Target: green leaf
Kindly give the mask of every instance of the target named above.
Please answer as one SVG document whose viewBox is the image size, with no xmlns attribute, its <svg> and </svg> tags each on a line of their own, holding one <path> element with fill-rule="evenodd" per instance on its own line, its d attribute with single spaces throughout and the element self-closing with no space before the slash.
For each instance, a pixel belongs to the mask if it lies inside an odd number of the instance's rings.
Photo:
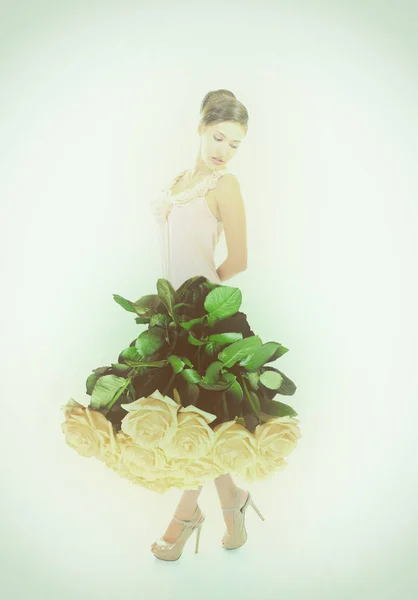
<svg viewBox="0 0 418 600">
<path fill-rule="evenodd" d="M 169 322 L 169 318 L 167 314 L 159 313 L 157 313 L 153 315 L 152 316 L 150 320 L 149 319 L 150 327 L 158 326 L 162 327 L 166 327 L 167 326 Z"/>
<path fill-rule="evenodd" d="M 91 395 L 95 385 L 97 381 L 100 377 L 101 375 L 92 373 L 88 376 L 86 382 L 86 394 Z"/>
<path fill-rule="evenodd" d="M 94 374 L 98 375 L 99 376 L 103 375 L 107 373 L 110 367 L 106 366 L 101 366 L 103 367 L 100 367 L 93 369 Z"/>
<path fill-rule="evenodd" d="M 220 361 L 213 361 L 207 368 L 204 376 L 203 377 L 203 381 L 208 384 L 214 384 L 219 378 L 219 373 L 223 367 L 223 363 Z"/>
<path fill-rule="evenodd" d="M 299 414 L 290 406 L 278 401 L 266 398 L 261 400 L 261 405 L 264 412 L 261 413 L 261 417 L 265 419 L 265 414 L 267 414 L 269 418 L 275 417 L 296 416 Z"/>
<path fill-rule="evenodd" d="M 279 389 L 282 384 L 283 380 L 282 376 L 278 373 L 274 371 L 264 371 L 260 376 L 260 380 L 262 384 L 266 387 L 270 389 L 275 390 Z"/>
<path fill-rule="evenodd" d="M 195 276 L 191 278 L 190 278 L 182 283 L 180 287 L 176 290 L 176 294 L 177 298 L 182 298 L 188 291 L 192 290 L 199 280 L 204 281 L 204 278 L 201 276 Z"/>
<path fill-rule="evenodd" d="M 148 324 L 150 322 L 150 318 L 148 317 L 136 317 L 135 320 L 136 323 L 139 324 Z"/>
<path fill-rule="evenodd" d="M 190 333 L 188 337 L 188 341 L 191 345 L 196 346 L 200 346 L 205 345 L 205 341 L 200 340 L 195 337 L 194 337 L 192 333 Z"/>
<path fill-rule="evenodd" d="M 185 363 L 182 361 L 180 357 L 174 354 L 172 354 L 167 358 L 168 362 L 172 365 L 173 371 L 176 375 L 177 374 L 182 371 L 183 368 Z"/>
<path fill-rule="evenodd" d="M 259 379 L 260 376 L 258 372 L 249 372 L 245 374 L 247 380 L 254 391 L 257 391 L 259 387 L 258 385 Z"/>
<path fill-rule="evenodd" d="M 130 384 L 130 378 L 126 379 L 115 375 L 104 375 L 97 380 L 91 396 L 90 406 L 96 409 L 101 409 L 110 410 L 110 409 L 119 397 Z"/>
<path fill-rule="evenodd" d="M 283 380 L 283 382 L 279 390 L 279 394 L 285 395 L 289 395 L 289 396 L 294 394 L 297 388 L 297 387 L 293 381 L 287 376 L 285 374 L 278 370 L 278 372 L 281 376 Z"/>
<path fill-rule="evenodd" d="M 195 383 L 200 382 L 201 378 L 200 374 L 194 369 L 190 368 L 189 369 L 185 368 L 181 371 L 181 374 L 186 381 L 190 383 Z"/>
<path fill-rule="evenodd" d="M 207 355 L 209 356 L 213 356 L 217 354 L 219 349 L 217 344 L 213 342 L 210 342 L 206 343 L 204 350 Z"/>
<path fill-rule="evenodd" d="M 175 299 L 175 291 L 172 285 L 168 280 L 160 277 L 157 281 L 157 291 L 159 296 L 166 307 L 173 321 L 175 321 L 175 313 L 174 309 Z"/>
<path fill-rule="evenodd" d="M 126 362 L 126 364 L 130 364 L 126 361 L 140 361 L 143 359 L 143 355 L 139 353 L 135 346 L 131 346 L 121 351 L 119 355 L 119 361 L 124 362 Z"/>
<path fill-rule="evenodd" d="M 132 312 L 136 313 L 137 312 L 133 307 L 133 303 L 130 301 L 117 294 L 113 294 L 113 297 L 116 303 L 117 303 L 128 312 Z"/>
<path fill-rule="evenodd" d="M 184 356 L 182 358 L 183 362 L 189 366 L 189 367 L 193 368 L 193 364 L 188 357 Z"/>
<path fill-rule="evenodd" d="M 176 309 L 182 306 L 186 306 L 193 309 L 194 307 L 193 305 L 188 303 L 182 302 L 181 302 L 174 305 L 173 308 Z"/>
<path fill-rule="evenodd" d="M 289 351 L 289 349 L 280 344 L 278 344 L 278 346 L 276 350 L 266 363 L 267 362 L 272 362 L 283 355 Z"/>
<path fill-rule="evenodd" d="M 282 383 L 277 393 L 284 395 L 289 395 L 289 396 L 294 394 L 297 388 L 293 381 L 286 375 L 281 371 L 274 367 L 262 367 L 261 370 L 262 373 L 270 372 L 274 372 L 279 374 L 282 378 Z"/>
<path fill-rule="evenodd" d="M 249 371 L 256 371 L 267 362 L 276 351 L 280 344 L 272 341 L 264 344 L 253 353 L 244 358 L 239 364 L 245 367 Z"/>
<path fill-rule="evenodd" d="M 202 323 L 206 320 L 207 316 L 208 315 L 204 315 L 201 317 L 193 319 L 185 318 L 184 317 L 179 319 L 178 324 L 183 328 L 188 331 L 191 330 L 194 325 Z"/>
<path fill-rule="evenodd" d="M 237 332 L 233 331 L 229 331 L 224 333 L 213 333 L 207 337 L 210 342 L 215 342 L 218 347 L 233 343 L 243 339 L 242 333 Z"/>
<path fill-rule="evenodd" d="M 164 332 L 160 329 L 161 333 L 158 332 L 158 330 L 148 330 L 141 333 L 136 340 L 135 346 L 139 354 L 146 356 L 154 353 L 162 347 L 165 343 L 164 337 Z"/>
<path fill-rule="evenodd" d="M 231 382 L 227 382 L 220 380 L 212 384 L 206 383 L 202 378 L 198 383 L 199 386 L 207 390 L 216 391 L 224 391 L 228 390 L 232 387 L 232 383 Z"/>
<path fill-rule="evenodd" d="M 130 373 L 128 372 L 132 369 L 131 368 L 129 365 L 121 363 L 112 363 L 112 367 L 115 372 L 116 370 L 116 374 L 121 374 L 119 375 Z"/>
<path fill-rule="evenodd" d="M 238 402 L 242 400 L 243 396 L 243 390 L 236 377 L 233 373 L 226 372 L 222 374 L 222 380 L 229 382 L 231 386 L 228 393 L 232 398 Z"/>
<path fill-rule="evenodd" d="M 154 294 L 149 295 L 145 295 L 135 302 L 130 301 L 117 294 L 113 294 L 113 297 L 116 302 L 126 310 L 130 312 L 134 312 L 141 316 L 147 317 L 151 317 L 154 313 L 158 312 L 158 309 L 161 304 L 161 299 L 158 295 Z"/>
<path fill-rule="evenodd" d="M 240 308 L 242 301 L 242 294 L 240 289 L 238 288 L 227 286 L 219 286 L 209 292 L 205 299 L 204 306 L 205 310 L 209 313 L 208 318 L 208 323 L 211 327 L 217 320 L 223 319 L 235 314 Z"/>
<path fill-rule="evenodd" d="M 147 362 L 147 357 L 142 357 L 141 360 L 137 361 L 130 360 L 126 360 L 126 363 L 135 368 L 142 368 L 142 370 L 145 368 L 160 368 L 166 366 L 168 361 L 165 359 L 157 361 L 153 361 Z"/>
<path fill-rule="evenodd" d="M 237 341 L 227 347 L 218 355 L 218 359 L 222 361 L 228 369 L 240 360 L 246 358 L 248 354 L 252 354 L 263 344 L 259 336 L 255 335 Z"/>
</svg>

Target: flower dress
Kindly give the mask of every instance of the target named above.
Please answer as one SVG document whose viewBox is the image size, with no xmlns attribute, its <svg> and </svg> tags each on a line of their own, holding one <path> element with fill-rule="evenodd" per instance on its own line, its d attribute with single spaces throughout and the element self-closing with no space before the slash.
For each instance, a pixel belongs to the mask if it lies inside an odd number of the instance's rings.
<svg viewBox="0 0 418 600">
<path fill-rule="evenodd" d="M 172 488 L 194 489 L 221 474 L 230 473 L 249 483 L 270 477 L 287 466 L 286 459 L 301 436 L 295 411 L 289 406 L 273 400 L 274 394 L 292 395 L 296 389 L 294 383 L 276 368 L 265 365 L 288 351 L 278 342 L 263 343 L 251 330 L 244 314 L 238 311 L 241 301 L 240 288 L 223 285 L 216 272 L 214 253 L 224 227 L 207 206 L 206 195 L 229 170 L 221 169 L 213 172 L 196 185 L 177 194 L 171 191 L 185 170 L 168 183 L 148 205 L 159 227 L 162 276 L 157 283 L 158 295 L 147 295 L 134 303 L 114 294 L 114 298 L 124 309 L 144 316 L 136 322 L 149 323 L 149 330 L 141 334 L 119 356 L 119 364 L 95 369 L 86 382 L 91 401 L 87 408 L 72 399 L 63 407 L 66 419 L 62 426 L 67 444 L 84 457 L 95 457 L 130 482 L 161 494 Z M 134 378 L 128 367 L 139 367 Z M 175 296 L 184 292 L 180 302 Z M 186 311 L 178 317 L 176 311 Z"/>
</svg>

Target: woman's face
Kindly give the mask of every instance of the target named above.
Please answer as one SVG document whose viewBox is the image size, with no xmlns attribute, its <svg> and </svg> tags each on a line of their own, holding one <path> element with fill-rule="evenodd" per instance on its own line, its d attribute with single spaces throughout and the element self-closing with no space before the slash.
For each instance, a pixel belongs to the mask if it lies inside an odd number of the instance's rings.
<svg viewBox="0 0 418 600">
<path fill-rule="evenodd" d="M 246 130 L 238 123 L 230 121 L 227 121 L 213 125 L 210 125 L 205 127 L 199 126 L 198 131 L 201 137 L 201 144 L 200 151 L 203 161 L 210 170 L 224 169 L 227 164 L 236 154 L 246 134 Z M 218 164 L 212 159 L 220 158 L 222 162 Z"/>
</svg>

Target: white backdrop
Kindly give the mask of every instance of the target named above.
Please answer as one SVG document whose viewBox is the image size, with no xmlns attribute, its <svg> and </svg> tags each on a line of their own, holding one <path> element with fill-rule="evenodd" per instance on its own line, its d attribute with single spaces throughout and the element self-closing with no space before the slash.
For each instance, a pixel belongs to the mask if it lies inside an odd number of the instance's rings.
<svg viewBox="0 0 418 600">
<path fill-rule="evenodd" d="M 8 600 L 22 598 L 71 600 L 125 598 L 305 600 L 408 600 L 418 593 L 416 562 L 418 550 L 416 337 L 417 333 L 417 63 L 416 10 L 411 2 L 189 2 L 16 2 L 0 9 L 0 102 L 1 302 L 2 428 L 1 595 Z M 220 548 L 224 525 L 214 485 L 205 486 L 199 502 L 207 517 L 198 555 L 194 555 L 191 541 L 174 567 L 153 557 L 148 546 L 164 532 L 182 492 L 175 489 L 162 496 L 132 485 L 96 461 L 82 458 L 65 445 L 60 407 L 71 397 L 86 405 L 85 380 L 94 368 L 110 364 L 140 331 L 133 318 L 113 301 L 114 292 L 132 300 L 156 291 L 156 279 L 161 276 L 157 232 L 147 204 L 157 189 L 181 170 L 195 165 L 200 102 L 208 90 L 229 88 L 249 109 L 249 132 L 230 168 L 239 177 L 247 211 L 249 269 L 224 284 L 240 286 L 250 326 L 264 341 L 276 340 L 291 350 L 277 364 L 299 387 L 289 402 L 298 412 L 302 437 L 285 470 L 271 481 L 247 485 L 266 520 L 247 512 L 248 544 L 234 553 Z M 227 255 L 224 236 L 217 250 L 217 267 Z"/>
</svg>

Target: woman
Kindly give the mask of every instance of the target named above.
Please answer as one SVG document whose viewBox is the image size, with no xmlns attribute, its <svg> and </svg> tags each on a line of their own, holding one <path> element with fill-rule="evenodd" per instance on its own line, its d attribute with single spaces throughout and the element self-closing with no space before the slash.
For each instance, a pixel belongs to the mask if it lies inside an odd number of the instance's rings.
<svg viewBox="0 0 418 600">
<path fill-rule="evenodd" d="M 231 472 L 249 482 L 269 478 L 287 466 L 286 458 L 301 436 L 295 409 L 273 398 L 277 394 L 291 396 L 297 387 L 281 370 L 269 365 L 289 350 L 281 344 L 271 340 L 265 344 L 251 329 L 245 314 L 239 310 L 242 299 L 240 288 L 221 284 L 247 267 L 245 210 L 237 178 L 227 170 L 228 163 L 237 152 L 247 133 L 248 112 L 228 89 L 207 93 L 203 100 L 199 128 L 200 146 L 194 169 L 180 172 L 150 205 L 160 226 L 163 276 L 157 280 L 157 294 L 146 294 L 134 302 L 114 293 L 114 300 L 125 310 L 136 315 L 136 323 L 149 325 L 118 354 L 118 362 L 94 369 L 86 381 L 86 393 L 92 397 L 88 407 L 71 398 L 63 407 L 65 421 L 61 426 L 67 444 L 82 456 L 94 457 L 133 483 L 161 493 L 173 487 L 183 490 L 178 506 L 162 538 L 150 546 L 154 555 L 164 560 L 177 560 L 192 532 L 196 531 L 196 553 L 204 517 L 198 505 L 199 494 L 206 481 L 215 480 L 227 529 L 222 541 L 224 549 L 233 549 L 244 545 L 247 537 L 244 522 L 246 508 L 251 505 L 263 521 L 248 491 L 235 486 Z M 226 237 L 228 257 L 216 270 L 213 253 L 223 229 Z"/>
<path fill-rule="evenodd" d="M 248 127 L 248 111 L 231 91 L 222 89 L 207 93 L 201 104 L 201 118 L 198 128 L 200 144 L 194 168 L 183 171 L 165 188 L 166 196 L 152 202 L 152 209 L 161 227 L 161 254 L 164 277 L 170 281 L 175 289 L 190 277 L 201 275 L 215 283 L 220 284 L 247 268 L 246 224 L 245 210 L 238 180 L 226 167 L 236 154 L 246 135 Z M 198 549 L 199 533 L 205 517 L 197 504 L 203 485 L 196 490 L 184 490 L 173 517 L 161 539 L 151 545 L 151 549 L 155 556 L 164 560 L 176 560 L 180 557 L 184 544 L 193 531 L 197 530 L 196 553 Z M 249 492 L 236 486 L 229 472 L 214 479 L 227 528 L 221 544 L 227 549 L 237 548 L 245 544 L 247 536 L 243 522 L 246 508 L 251 504 L 260 516 L 264 520 L 252 501 Z M 227 259 L 216 269 L 214 262 L 214 251 L 223 229 L 225 235 L 228 251 Z"/>
</svg>

